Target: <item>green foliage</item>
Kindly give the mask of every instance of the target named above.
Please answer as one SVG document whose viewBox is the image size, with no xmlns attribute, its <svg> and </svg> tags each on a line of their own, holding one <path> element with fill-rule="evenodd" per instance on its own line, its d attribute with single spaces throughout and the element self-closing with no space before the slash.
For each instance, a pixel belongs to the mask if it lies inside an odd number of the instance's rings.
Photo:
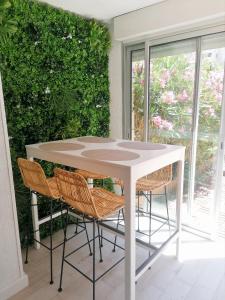
<svg viewBox="0 0 225 300">
<path fill-rule="evenodd" d="M 11 5 L 10 1 L 6 0 L 0 0 L 0 42 L 1 44 L 5 43 L 7 38 L 12 34 L 16 32 L 17 28 L 16 26 L 16 22 L 12 19 L 10 17 L 10 19 L 8 18 L 6 13 L 8 8 L 12 6 Z"/>
<path fill-rule="evenodd" d="M 12 0 L 11 5 L 5 13 L 5 19 L 15 20 L 18 28 L 14 35 L 7 39 L 5 43 L 0 45 L 0 66 L 3 82 L 3 86 L 9 134 L 11 138 L 11 151 L 20 228 L 22 237 L 27 211 L 27 206 L 29 195 L 27 191 L 23 188 L 16 162 L 17 157 L 25 157 L 25 145 L 35 143 L 87 135 L 107 136 L 109 132 L 109 91 L 108 68 L 108 53 L 110 46 L 110 40 L 108 29 L 102 23 L 69 13 L 38 2 L 26 0 Z M 44 165 L 47 175 L 51 175 L 53 166 L 45 163 Z M 40 215 L 44 215 L 47 209 L 44 203 L 40 209 Z"/>
</svg>

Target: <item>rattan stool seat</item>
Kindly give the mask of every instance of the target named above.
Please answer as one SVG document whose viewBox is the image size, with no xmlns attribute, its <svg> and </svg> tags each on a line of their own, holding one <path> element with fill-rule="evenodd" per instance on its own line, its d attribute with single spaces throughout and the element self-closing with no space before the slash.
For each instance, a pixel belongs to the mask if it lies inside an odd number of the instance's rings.
<svg viewBox="0 0 225 300">
<path fill-rule="evenodd" d="M 107 218 L 110 214 L 111 215 L 124 207 L 125 204 L 123 196 L 118 196 L 113 193 L 101 188 L 94 188 L 90 190 L 97 210 L 99 215 L 99 219 Z"/>
</svg>

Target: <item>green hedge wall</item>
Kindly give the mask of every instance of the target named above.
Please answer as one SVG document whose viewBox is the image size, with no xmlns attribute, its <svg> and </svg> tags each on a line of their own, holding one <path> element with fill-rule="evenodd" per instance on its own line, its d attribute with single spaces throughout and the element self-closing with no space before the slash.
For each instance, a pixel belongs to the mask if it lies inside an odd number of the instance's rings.
<svg viewBox="0 0 225 300">
<path fill-rule="evenodd" d="M 10 142 L 16 192 L 17 205 L 22 243 L 24 235 L 24 226 L 26 222 L 28 209 L 28 192 L 23 187 L 16 163 L 16 158 L 25 156 L 25 145 L 28 144 L 85 135 L 92 135 L 107 136 L 109 132 L 109 91 L 108 68 L 108 54 L 110 46 L 110 38 L 108 30 L 105 25 L 99 22 L 92 20 L 33 1 L 25 0 L 11 0 L 12 6 L 6 13 L 17 22 L 18 30 L 5 43 L 0 45 L 0 63 L 9 134 L 12 138 Z M 45 215 L 47 211 L 47 201 L 43 200 L 40 215 Z M 51 176 L 52 165 L 44 163 L 46 173 Z"/>
</svg>

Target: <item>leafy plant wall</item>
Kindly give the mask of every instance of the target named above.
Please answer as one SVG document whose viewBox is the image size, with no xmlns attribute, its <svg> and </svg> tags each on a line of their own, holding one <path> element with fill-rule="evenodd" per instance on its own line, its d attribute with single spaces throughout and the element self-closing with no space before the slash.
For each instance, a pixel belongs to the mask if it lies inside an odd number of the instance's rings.
<svg viewBox="0 0 225 300">
<path fill-rule="evenodd" d="M 104 24 L 69 13 L 35 1 L 23 0 L 12 0 L 6 16 L 13 19 L 17 22 L 17 32 L 0 45 L 0 67 L 2 78 L 9 134 L 11 138 L 11 153 L 13 166 L 19 222 L 22 242 L 24 237 L 24 226 L 27 221 L 29 198 L 28 191 L 23 187 L 16 163 L 16 157 L 25 157 L 25 145 L 35 143 L 86 135 L 108 136 L 109 132 L 109 91 L 108 68 L 108 53 L 110 46 L 109 32 Z M 41 199 L 40 216 L 44 216 L 48 210 L 48 203 L 45 199 Z M 48 175 L 52 173 L 52 165 L 42 162 Z"/>
</svg>

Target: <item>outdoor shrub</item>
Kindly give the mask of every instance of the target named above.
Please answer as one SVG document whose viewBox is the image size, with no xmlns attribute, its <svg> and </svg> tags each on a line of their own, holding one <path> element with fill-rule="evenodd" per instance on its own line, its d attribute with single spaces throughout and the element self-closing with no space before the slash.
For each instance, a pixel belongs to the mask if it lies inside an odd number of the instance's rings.
<svg viewBox="0 0 225 300">
<path fill-rule="evenodd" d="M 102 23 L 45 5 L 35 1 L 23 0 L 11 0 L 11 6 L 7 11 L 7 17 L 16 21 L 17 31 L 2 44 L 0 44 L 0 67 L 3 83 L 3 87 L 10 141 L 19 221 L 21 236 L 23 241 L 25 223 L 27 218 L 29 199 L 29 193 L 23 186 L 16 162 L 16 157 L 26 157 L 25 145 L 35 143 L 62 139 L 85 135 L 107 136 L 109 132 L 109 91 L 108 68 L 108 54 L 110 46 L 110 37 L 107 27 Z M 42 204 L 39 215 L 44 216 L 48 209 L 48 202 L 42 198 Z M 42 163 L 48 176 L 52 174 L 53 164 Z"/>
</svg>

